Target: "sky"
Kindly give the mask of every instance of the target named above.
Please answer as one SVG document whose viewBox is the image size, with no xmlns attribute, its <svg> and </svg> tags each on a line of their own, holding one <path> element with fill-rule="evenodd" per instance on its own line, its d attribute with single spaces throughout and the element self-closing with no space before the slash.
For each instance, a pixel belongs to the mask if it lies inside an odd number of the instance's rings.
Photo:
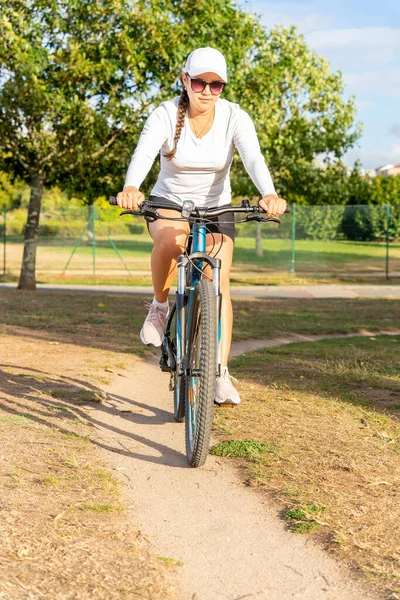
<svg viewBox="0 0 400 600">
<path fill-rule="evenodd" d="M 387 0 L 381 3 L 376 0 L 332 0 L 326 3 L 320 0 L 242 0 L 241 7 L 259 15 L 262 23 L 268 28 L 278 25 L 296 25 L 310 47 L 329 61 L 333 71 L 341 70 L 346 84 L 345 93 L 356 97 L 357 117 L 364 125 L 363 134 L 357 145 L 345 155 L 345 162 L 351 166 L 357 158 L 365 169 L 374 169 L 387 163 L 400 164 L 400 0 Z"/>
</svg>

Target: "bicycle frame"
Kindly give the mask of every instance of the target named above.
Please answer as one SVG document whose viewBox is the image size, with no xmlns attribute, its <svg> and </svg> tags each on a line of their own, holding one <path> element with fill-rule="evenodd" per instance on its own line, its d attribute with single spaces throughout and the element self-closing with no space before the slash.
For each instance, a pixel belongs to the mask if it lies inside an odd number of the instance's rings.
<svg viewBox="0 0 400 600">
<path fill-rule="evenodd" d="M 217 357 L 216 370 L 216 375 L 219 376 L 220 372 L 221 312 L 220 274 L 221 260 L 210 256 L 206 253 L 206 238 L 207 232 L 206 225 L 201 223 L 194 223 L 193 230 L 192 252 L 189 256 L 181 255 L 177 259 L 178 271 L 178 284 L 175 303 L 167 320 L 165 331 L 165 340 L 169 340 L 172 323 L 176 312 L 176 335 L 177 339 L 176 356 L 176 371 L 177 377 L 189 374 L 189 366 L 186 360 L 188 356 L 187 347 L 187 333 L 190 329 L 192 316 L 192 308 L 194 293 L 197 282 L 201 279 L 203 264 L 208 264 L 212 270 L 213 289 L 215 294 L 218 319 L 218 326 L 216 330 Z M 170 354 L 164 344 L 163 354 Z"/>
<path fill-rule="evenodd" d="M 243 199 L 239 207 L 217 207 L 213 208 L 203 207 L 195 207 L 193 201 L 184 201 L 181 211 L 182 217 L 193 219 L 193 238 L 192 251 L 189 256 L 184 255 L 178 256 L 178 286 L 175 302 L 170 312 L 165 328 L 160 361 L 161 370 L 171 373 L 171 380 L 170 389 L 173 390 L 172 382 L 173 372 L 179 377 L 185 375 L 190 376 L 189 364 L 185 359 L 189 354 L 187 344 L 187 334 L 191 326 L 193 300 L 196 286 L 203 275 L 203 262 L 211 267 L 212 273 L 213 288 L 216 300 L 216 306 L 218 323 L 216 329 L 216 363 L 215 368 L 216 376 L 220 375 L 221 312 L 220 274 L 221 260 L 210 256 L 206 253 L 207 220 L 213 216 L 217 216 L 228 213 L 245 213 L 247 218 L 238 222 L 251 221 L 268 221 L 280 224 L 280 220 L 276 217 L 266 217 L 261 206 L 252 206 L 248 199 Z M 161 202 L 151 200 L 143 204 L 143 210 L 124 210 L 120 215 L 129 214 L 144 216 L 149 223 L 161 217 L 157 214 L 157 208 L 165 208 L 161 198 Z M 177 347 L 174 349 L 170 336 L 171 328 L 174 316 L 176 320 L 176 333 Z M 110 197 L 110 204 L 116 205 L 117 201 L 115 197 Z M 289 206 L 285 212 L 290 212 Z"/>
</svg>

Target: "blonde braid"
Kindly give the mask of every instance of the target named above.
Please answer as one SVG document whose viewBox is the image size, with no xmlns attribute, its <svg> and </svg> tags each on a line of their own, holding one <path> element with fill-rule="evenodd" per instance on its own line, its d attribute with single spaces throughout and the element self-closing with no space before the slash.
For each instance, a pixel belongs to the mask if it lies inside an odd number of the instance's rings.
<svg viewBox="0 0 400 600">
<path fill-rule="evenodd" d="M 176 129 L 174 139 L 174 145 L 173 149 L 169 152 L 164 153 L 163 155 L 167 160 L 171 160 L 175 156 L 177 149 L 177 145 L 180 138 L 182 129 L 184 125 L 185 119 L 186 111 L 189 105 L 189 98 L 186 89 L 183 89 L 179 100 L 177 116 Z"/>
</svg>

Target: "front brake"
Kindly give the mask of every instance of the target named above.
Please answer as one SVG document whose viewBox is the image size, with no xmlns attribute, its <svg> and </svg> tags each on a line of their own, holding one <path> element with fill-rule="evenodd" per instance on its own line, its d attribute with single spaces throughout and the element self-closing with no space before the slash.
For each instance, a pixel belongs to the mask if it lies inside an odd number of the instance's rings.
<svg viewBox="0 0 400 600">
<path fill-rule="evenodd" d="M 246 222 L 250 221 L 265 222 L 270 222 L 277 223 L 279 226 L 281 223 L 280 219 L 276 217 L 271 217 L 263 216 L 263 215 L 259 213 L 256 213 L 248 215 L 243 219 L 236 222 Z"/>
<path fill-rule="evenodd" d="M 157 209 L 150 206 L 146 203 L 143 203 L 137 211 L 129 210 L 121 211 L 120 216 L 128 214 L 136 216 L 140 216 L 144 217 L 146 221 L 151 222 L 156 221 L 159 217 Z"/>
</svg>

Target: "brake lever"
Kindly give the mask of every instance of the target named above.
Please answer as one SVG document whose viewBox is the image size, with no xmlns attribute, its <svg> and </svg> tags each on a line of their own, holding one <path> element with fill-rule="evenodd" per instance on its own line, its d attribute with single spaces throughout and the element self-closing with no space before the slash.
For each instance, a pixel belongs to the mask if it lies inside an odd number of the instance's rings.
<svg viewBox="0 0 400 600">
<path fill-rule="evenodd" d="M 276 217 L 265 217 L 261 215 L 263 214 L 257 213 L 253 213 L 255 214 L 250 214 L 246 216 L 243 220 L 237 221 L 240 222 L 254 221 L 261 222 L 270 222 L 277 223 L 279 226 L 281 223 L 280 219 Z"/>
<path fill-rule="evenodd" d="M 136 216 L 140 216 L 143 214 L 139 211 L 135 211 L 128 209 L 129 210 L 125 210 L 120 213 L 120 216 L 124 215 L 129 214 Z"/>
<path fill-rule="evenodd" d="M 155 222 L 158 218 L 158 216 L 157 209 L 153 209 L 148 206 L 141 206 L 139 210 L 137 211 L 129 210 L 121 211 L 120 216 L 124 215 L 129 214 L 136 216 L 140 216 L 144 217 L 146 221 L 151 222 Z"/>
</svg>

